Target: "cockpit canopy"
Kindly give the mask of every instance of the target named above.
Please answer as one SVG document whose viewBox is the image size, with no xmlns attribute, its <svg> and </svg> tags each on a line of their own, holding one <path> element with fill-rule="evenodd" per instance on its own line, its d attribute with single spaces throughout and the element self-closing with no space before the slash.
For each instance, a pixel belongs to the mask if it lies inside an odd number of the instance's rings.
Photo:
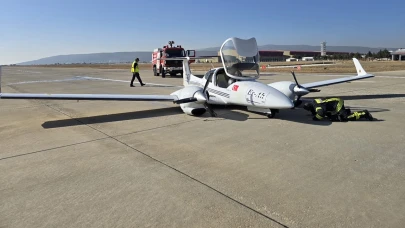
<svg viewBox="0 0 405 228">
<path fill-rule="evenodd" d="M 258 78 L 260 73 L 259 60 L 259 53 L 256 40 L 255 38 L 245 39 L 247 40 L 234 37 L 226 40 L 221 47 L 220 52 L 221 57 L 225 72 L 229 77 L 243 80 L 249 78 Z"/>
</svg>

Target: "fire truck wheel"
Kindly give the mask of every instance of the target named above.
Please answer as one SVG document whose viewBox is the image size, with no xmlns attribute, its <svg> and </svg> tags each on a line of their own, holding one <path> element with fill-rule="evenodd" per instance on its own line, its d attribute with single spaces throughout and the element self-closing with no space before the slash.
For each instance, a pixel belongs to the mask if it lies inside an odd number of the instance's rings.
<svg viewBox="0 0 405 228">
<path fill-rule="evenodd" d="M 162 79 L 163 78 L 165 77 L 165 73 L 163 68 L 162 67 L 161 65 L 159 69 L 161 70 L 159 70 L 162 75 Z M 158 73 L 158 75 L 159 75 L 159 74 Z"/>
<path fill-rule="evenodd" d="M 152 75 L 157 76 L 160 74 L 157 73 L 156 66 L 153 66 L 153 72 L 154 74 Z"/>
</svg>

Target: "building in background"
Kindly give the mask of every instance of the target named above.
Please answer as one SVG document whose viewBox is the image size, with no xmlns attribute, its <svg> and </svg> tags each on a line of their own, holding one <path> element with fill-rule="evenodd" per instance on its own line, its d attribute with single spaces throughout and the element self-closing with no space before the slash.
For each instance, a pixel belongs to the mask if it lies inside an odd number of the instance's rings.
<svg viewBox="0 0 405 228">
<path fill-rule="evenodd" d="M 287 50 L 261 50 L 259 52 L 260 62 L 266 62 L 291 61 L 302 61 L 300 60 L 308 61 L 312 61 L 317 59 L 322 56 L 322 51 L 305 51 L 291 50 L 293 51 Z M 217 52 L 218 57 L 208 58 L 205 60 L 200 60 L 199 62 L 214 62 L 218 63 L 222 62 L 219 51 Z M 325 51 L 324 56 L 333 55 L 350 55 L 350 52 L 341 52 Z M 237 58 L 237 54 L 235 50 L 228 50 L 229 53 L 224 53 L 230 57 Z"/>
<path fill-rule="evenodd" d="M 324 41 L 325 42 L 321 42 L 321 54 L 320 52 L 321 56 L 326 56 L 327 55 L 326 50 L 326 42 Z"/>
<path fill-rule="evenodd" d="M 284 55 L 284 51 L 276 50 L 270 50 L 268 51 L 259 51 L 260 61 L 261 62 L 268 62 L 285 61 L 286 59 L 286 57 Z"/>
<path fill-rule="evenodd" d="M 401 48 L 395 51 L 391 52 L 393 62 L 394 61 L 405 61 L 405 49 Z"/>
</svg>

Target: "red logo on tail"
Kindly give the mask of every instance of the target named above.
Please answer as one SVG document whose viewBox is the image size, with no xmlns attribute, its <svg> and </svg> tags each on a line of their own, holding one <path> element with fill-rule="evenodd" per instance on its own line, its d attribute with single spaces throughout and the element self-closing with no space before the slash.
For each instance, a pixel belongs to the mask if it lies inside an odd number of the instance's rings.
<svg viewBox="0 0 405 228">
<path fill-rule="evenodd" d="M 234 85 L 232 88 L 233 91 L 237 91 L 239 86 L 238 85 Z"/>
</svg>

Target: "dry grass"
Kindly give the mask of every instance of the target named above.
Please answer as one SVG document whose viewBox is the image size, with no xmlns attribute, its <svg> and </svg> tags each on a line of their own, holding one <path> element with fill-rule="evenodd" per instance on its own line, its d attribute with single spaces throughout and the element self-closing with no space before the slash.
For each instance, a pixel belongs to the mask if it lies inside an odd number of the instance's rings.
<svg viewBox="0 0 405 228">
<path fill-rule="evenodd" d="M 334 65 L 303 67 L 299 70 L 295 68 L 291 67 L 285 68 L 271 68 L 261 69 L 261 72 L 288 72 L 294 69 L 294 70 L 298 72 L 309 73 L 356 73 L 354 65 L 352 61 L 339 61 Z M 405 70 L 405 61 L 361 61 L 363 68 L 368 72 L 394 71 L 399 70 Z M 29 67 L 39 67 L 62 68 L 84 68 L 107 69 L 125 69 L 130 70 L 130 64 L 70 64 L 68 65 L 48 65 L 26 66 Z M 204 71 L 208 70 L 212 68 L 212 66 L 217 67 L 223 66 L 221 63 L 192 63 L 191 67 L 193 71 Z M 272 66 L 299 65 L 304 65 L 318 63 L 322 63 L 322 61 L 318 62 L 277 62 L 261 63 L 261 65 L 265 65 L 269 64 Z M 152 64 L 140 64 L 140 70 L 149 70 L 152 72 Z M 325 61 L 325 63 L 330 63 L 329 61 Z"/>
<path fill-rule="evenodd" d="M 356 70 L 353 61 L 338 61 L 335 65 L 315 66 L 307 67 L 303 67 L 299 70 L 293 67 L 289 68 L 270 68 L 262 70 L 264 72 L 288 72 L 294 69 L 294 71 L 306 73 L 356 73 Z M 405 70 L 405 61 L 401 62 L 395 61 L 360 61 L 365 71 L 370 72 L 394 71 L 401 70 Z"/>
</svg>

